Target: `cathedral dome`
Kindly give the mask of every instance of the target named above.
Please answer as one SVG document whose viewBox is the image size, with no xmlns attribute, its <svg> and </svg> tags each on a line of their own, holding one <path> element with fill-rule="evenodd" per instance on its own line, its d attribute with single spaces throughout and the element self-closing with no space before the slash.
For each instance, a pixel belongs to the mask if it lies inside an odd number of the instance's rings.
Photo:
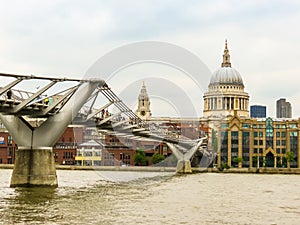
<svg viewBox="0 0 300 225">
<path fill-rule="evenodd" d="M 204 108 L 203 112 L 205 117 L 210 118 L 223 118 L 230 115 L 232 116 L 236 114 L 242 117 L 249 117 L 249 95 L 244 91 L 244 87 L 243 80 L 241 76 L 237 70 L 231 67 L 230 56 L 226 40 L 225 44 L 225 48 L 223 56 L 223 60 L 220 68 L 215 71 L 212 76 L 208 87 L 208 91 L 203 95 L 204 101 Z"/>
<path fill-rule="evenodd" d="M 228 84 L 243 85 L 243 81 L 241 76 L 237 70 L 231 67 L 220 67 L 214 72 L 212 78 L 211 76 L 210 85 L 215 84 Z"/>
<path fill-rule="evenodd" d="M 240 85 L 244 87 L 242 78 L 238 71 L 235 69 L 231 67 L 230 57 L 228 48 L 227 43 L 227 39 L 225 43 L 225 48 L 223 56 L 223 61 L 220 68 L 217 69 L 213 74 L 212 78 L 211 78 L 209 86 L 214 85 L 220 85 L 224 84 L 229 85 Z"/>
</svg>

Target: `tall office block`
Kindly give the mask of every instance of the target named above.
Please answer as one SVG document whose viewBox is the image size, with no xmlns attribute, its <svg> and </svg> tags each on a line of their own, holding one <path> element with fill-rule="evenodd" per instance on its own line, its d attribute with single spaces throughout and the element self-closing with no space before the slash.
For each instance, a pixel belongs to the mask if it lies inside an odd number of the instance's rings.
<svg viewBox="0 0 300 225">
<path fill-rule="evenodd" d="M 251 106 L 250 107 L 250 117 L 255 118 L 266 118 L 266 106 L 258 105 L 253 105 Z"/>
<path fill-rule="evenodd" d="M 278 100 L 277 99 L 276 106 L 276 117 L 279 118 L 291 118 L 292 116 L 292 108 L 290 102 L 287 102 L 286 99 L 282 98 Z"/>
</svg>

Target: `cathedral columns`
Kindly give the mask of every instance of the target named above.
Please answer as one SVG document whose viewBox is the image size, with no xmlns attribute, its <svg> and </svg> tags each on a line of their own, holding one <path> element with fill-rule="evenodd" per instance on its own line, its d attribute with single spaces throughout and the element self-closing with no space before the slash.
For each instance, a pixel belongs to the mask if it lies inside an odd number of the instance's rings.
<svg viewBox="0 0 300 225">
<path fill-rule="evenodd" d="M 244 110 L 244 99 L 242 98 L 240 98 L 241 102 L 241 108 L 239 109 Z"/>
</svg>

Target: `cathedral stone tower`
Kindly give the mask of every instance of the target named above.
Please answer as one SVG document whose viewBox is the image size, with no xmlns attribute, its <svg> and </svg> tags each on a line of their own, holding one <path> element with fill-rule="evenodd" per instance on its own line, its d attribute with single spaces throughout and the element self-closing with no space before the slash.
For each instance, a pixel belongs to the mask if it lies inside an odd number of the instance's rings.
<svg viewBox="0 0 300 225">
<path fill-rule="evenodd" d="M 240 116 L 245 117 L 249 117 L 249 95 L 244 90 L 244 86 L 243 81 L 241 76 L 237 70 L 231 67 L 230 57 L 226 39 L 225 48 L 223 56 L 223 61 L 220 68 L 217 69 L 213 74 L 208 87 L 210 89 L 204 95 L 204 117 L 222 117 L 230 115 L 234 115 L 235 112 Z"/>
<path fill-rule="evenodd" d="M 151 119 L 150 102 L 149 97 L 147 93 L 146 87 L 144 81 L 143 82 L 143 83 L 141 91 L 138 98 L 138 108 L 136 112 L 136 113 L 141 119 L 145 120 L 149 120 Z"/>
</svg>

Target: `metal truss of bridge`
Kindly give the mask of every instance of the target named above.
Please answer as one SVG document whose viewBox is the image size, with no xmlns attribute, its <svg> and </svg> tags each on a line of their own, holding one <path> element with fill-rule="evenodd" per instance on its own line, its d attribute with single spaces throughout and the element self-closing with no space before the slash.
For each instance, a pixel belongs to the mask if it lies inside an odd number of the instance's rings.
<svg viewBox="0 0 300 225">
<path fill-rule="evenodd" d="M 186 173 L 191 172 L 190 159 L 194 154 L 198 150 L 202 151 L 203 155 L 211 159 L 215 156 L 206 152 L 206 136 L 197 140 L 193 140 L 180 136 L 175 133 L 169 133 L 164 129 L 160 128 L 157 124 L 141 120 L 134 112 L 127 107 L 103 80 L 99 79 L 88 79 L 84 80 L 61 78 L 63 79 L 34 76 L 15 75 L 0 73 L 0 76 L 11 79 L 6 86 L 0 88 L 0 119 L 12 136 L 18 145 L 18 151 L 16 151 L 15 164 L 11 182 L 11 187 L 20 186 L 58 186 L 52 147 L 68 125 L 72 123 L 94 126 L 101 132 L 134 139 L 146 139 L 166 142 L 169 146 L 178 160 L 177 172 L 182 172 Z M 47 83 L 33 92 L 21 91 L 17 88 L 22 82 L 33 83 L 33 81 L 42 81 Z M 63 84 L 63 92 L 60 87 L 58 92 L 53 91 L 58 84 Z M 109 114 L 104 110 L 113 107 L 114 112 Z M 98 100 L 102 106 L 98 108 Z"/>
</svg>

